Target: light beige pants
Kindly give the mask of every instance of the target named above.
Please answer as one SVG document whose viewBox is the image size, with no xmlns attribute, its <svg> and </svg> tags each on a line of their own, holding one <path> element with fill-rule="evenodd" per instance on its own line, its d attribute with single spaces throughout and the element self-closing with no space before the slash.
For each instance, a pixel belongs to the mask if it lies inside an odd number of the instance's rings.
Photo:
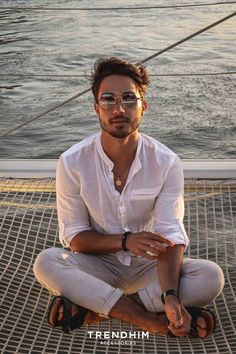
<svg viewBox="0 0 236 354">
<path fill-rule="evenodd" d="M 138 292 L 140 298 L 148 311 L 155 312 L 163 311 L 163 305 L 160 300 L 161 290 L 157 274 L 156 261 L 152 261 L 142 258 L 133 257 L 130 267 L 120 263 L 115 254 L 103 255 L 97 256 L 72 252 L 59 248 L 51 248 L 41 252 L 36 259 L 34 266 L 34 273 L 39 282 L 53 294 L 65 296 L 75 303 L 92 310 L 101 315 L 107 316 L 112 308 L 123 294 L 129 294 Z M 180 282 L 180 291 L 181 301 L 184 306 L 203 306 L 208 304 L 213 301 L 222 290 L 224 285 L 224 277 L 221 268 L 213 262 L 206 260 L 185 258 L 184 260 Z"/>
</svg>

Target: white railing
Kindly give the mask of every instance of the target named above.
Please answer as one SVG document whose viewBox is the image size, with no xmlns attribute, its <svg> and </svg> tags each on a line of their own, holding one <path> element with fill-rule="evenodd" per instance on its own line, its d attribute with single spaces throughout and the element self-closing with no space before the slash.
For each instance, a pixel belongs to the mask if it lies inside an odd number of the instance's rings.
<svg viewBox="0 0 236 354">
<path fill-rule="evenodd" d="M 55 177 L 56 166 L 57 160 L 49 159 L 38 160 L 36 159 L 0 159 L 0 177 L 23 178 L 44 178 Z M 184 173 L 185 178 L 211 178 L 215 179 L 236 178 L 236 159 L 183 159 L 182 161 Z"/>
</svg>

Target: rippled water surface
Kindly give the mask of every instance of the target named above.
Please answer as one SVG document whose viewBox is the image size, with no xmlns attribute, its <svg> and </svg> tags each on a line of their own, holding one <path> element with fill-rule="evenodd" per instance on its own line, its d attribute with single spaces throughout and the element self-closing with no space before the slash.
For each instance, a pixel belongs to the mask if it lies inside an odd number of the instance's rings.
<svg viewBox="0 0 236 354">
<path fill-rule="evenodd" d="M 236 10 L 236 4 L 230 4 L 173 8 L 131 9 L 120 9 L 124 7 L 141 7 L 183 5 L 181 0 L 149 0 L 112 1 L 108 0 L 94 1 L 44 1 L 2 0 L 0 5 L 0 130 L 3 132 L 25 120 L 38 114 L 88 87 L 84 74 L 89 73 L 96 58 L 105 55 L 117 55 L 136 62 L 231 13 Z M 149 110 L 144 118 L 141 130 L 159 140 L 177 152 L 181 158 L 236 158 L 235 79 L 235 42 L 236 16 L 207 32 L 148 62 L 147 67 L 151 75 L 151 84 L 147 97 L 149 104 Z M 99 129 L 97 118 L 93 110 L 93 97 L 88 94 L 5 137 L 0 140 L 0 158 L 57 158 L 60 153 L 73 144 Z M 199 5 L 207 2 L 192 0 L 184 3 Z M 212 4 L 216 1 L 207 1 Z"/>
</svg>

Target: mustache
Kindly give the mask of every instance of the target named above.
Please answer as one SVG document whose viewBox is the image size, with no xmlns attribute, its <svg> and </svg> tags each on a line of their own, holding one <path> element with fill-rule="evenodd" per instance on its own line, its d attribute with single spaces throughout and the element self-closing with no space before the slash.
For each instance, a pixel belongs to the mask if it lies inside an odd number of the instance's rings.
<svg viewBox="0 0 236 354">
<path fill-rule="evenodd" d="M 109 119 L 109 123 L 124 122 L 130 122 L 130 118 L 126 116 L 122 115 L 117 115 Z"/>
</svg>

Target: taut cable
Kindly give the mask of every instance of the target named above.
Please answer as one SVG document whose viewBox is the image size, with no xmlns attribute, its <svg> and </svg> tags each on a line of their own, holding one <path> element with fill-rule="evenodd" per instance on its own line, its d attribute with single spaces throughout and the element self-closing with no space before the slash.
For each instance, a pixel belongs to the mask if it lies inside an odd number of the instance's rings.
<svg viewBox="0 0 236 354">
<path fill-rule="evenodd" d="M 152 55 L 137 63 L 136 64 L 136 65 L 140 65 L 148 61 L 173 48 L 187 41 L 200 34 L 217 25 L 231 18 L 236 15 L 236 12 L 235 12 L 217 21 L 190 35 L 186 37 L 179 41 L 178 41 L 171 45 L 159 51 Z"/>
<path fill-rule="evenodd" d="M 91 90 L 91 88 L 87 88 L 89 89 L 84 90 L 62 102 L 50 108 L 46 111 L 45 111 L 40 114 L 29 119 L 24 122 L 19 124 L 0 135 L 0 139 L 1 138 L 18 129 L 19 129 L 25 125 L 47 114 L 68 103 L 73 100 L 83 95 Z"/>
<path fill-rule="evenodd" d="M 232 5 L 236 3 L 236 1 L 218 1 L 216 2 L 195 4 L 191 3 L 190 4 L 174 5 L 161 5 L 141 6 L 137 6 L 103 7 L 58 7 L 40 6 L 36 6 L 32 7 L 32 6 L 28 7 L 16 6 L 18 7 L 12 6 L 0 6 L 0 10 L 5 10 L 38 11 L 120 11 L 124 10 L 127 11 L 138 10 L 161 9 L 185 8 L 198 7 L 212 6 L 223 5 Z"/>
<path fill-rule="evenodd" d="M 229 15 L 219 20 L 188 36 L 163 49 L 144 59 L 136 63 L 135 65 L 141 65 L 146 62 L 173 48 L 194 37 L 223 22 L 235 16 L 236 12 L 234 12 Z M 46 111 L 36 116 L 31 118 L 20 124 L 19 124 L 0 135 L 0 139 L 6 136 L 10 133 L 14 131 L 19 129 L 29 123 L 53 111 L 62 106 L 83 95 L 91 90 L 91 88 L 87 88 L 89 89 L 84 90 L 62 102 L 52 107 Z"/>
</svg>

